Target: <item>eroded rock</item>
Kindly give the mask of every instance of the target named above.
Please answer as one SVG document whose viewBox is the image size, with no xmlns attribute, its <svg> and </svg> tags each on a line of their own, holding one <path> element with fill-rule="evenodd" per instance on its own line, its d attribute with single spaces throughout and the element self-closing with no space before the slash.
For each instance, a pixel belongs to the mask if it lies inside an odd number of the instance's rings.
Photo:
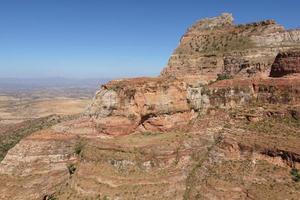
<svg viewBox="0 0 300 200">
<path fill-rule="evenodd" d="M 277 55 L 275 61 L 272 66 L 271 68 L 270 77 L 281 77 L 287 75 L 298 73 L 300 73 L 300 51 L 289 51 L 285 52 L 282 52 Z"/>
<path fill-rule="evenodd" d="M 271 66 L 278 52 L 300 46 L 300 30 L 285 30 L 282 26 L 277 24 L 274 20 L 266 20 L 261 22 L 238 25 L 233 25 L 233 19 L 231 14 L 224 14 L 219 17 L 204 19 L 197 22 L 189 28 L 182 38 L 179 45 L 170 58 L 168 64 L 161 74 L 163 76 L 172 76 L 179 77 L 193 74 L 194 75 L 205 76 L 207 80 L 215 80 L 218 74 L 225 74 L 233 76 L 245 77 L 254 76 L 268 76 Z"/>
</svg>

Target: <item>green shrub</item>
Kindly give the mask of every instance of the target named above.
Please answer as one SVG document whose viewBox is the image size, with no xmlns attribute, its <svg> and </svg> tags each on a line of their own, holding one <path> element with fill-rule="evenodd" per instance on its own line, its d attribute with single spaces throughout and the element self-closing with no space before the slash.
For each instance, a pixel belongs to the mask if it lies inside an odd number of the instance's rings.
<svg viewBox="0 0 300 200">
<path fill-rule="evenodd" d="M 230 79 L 234 78 L 230 75 L 226 74 L 218 74 L 217 80 L 219 81 L 220 80 L 224 80 Z"/>
<path fill-rule="evenodd" d="M 74 151 L 76 155 L 80 155 L 80 154 L 82 151 L 84 146 L 84 142 L 81 140 L 80 140 L 75 144 L 75 148 Z"/>
<path fill-rule="evenodd" d="M 128 117 L 131 121 L 135 121 L 137 118 L 137 116 L 136 115 L 131 113 L 131 114 L 128 115 Z"/>
<path fill-rule="evenodd" d="M 67 169 L 68 167 L 69 174 L 72 175 L 75 173 L 76 169 L 76 168 L 75 164 L 71 163 L 73 164 L 68 164 Z"/>
<path fill-rule="evenodd" d="M 103 200 L 109 200 L 109 198 L 105 195 L 103 198 Z"/>
<path fill-rule="evenodd" d="M 149 132 L 148 131 L 140 133 L 144 136 L 156 136 L 162 134 L 161 132 Z"/>
<path fill-rule="evenodd" d="M 290 172 L 291 176 L 292 174 L 292 179 L 296 182 L 300 182 L 300 177 L 299 170 L 295 168 L 292 168 Z"/>
<path fill-rule="evenodd" d="M 53 195 L 55 194 L 50 194 L 52 195 L 45 195 L 43 199 L 46 200 L 57 200 L 57 198 Z"/>
</svg>

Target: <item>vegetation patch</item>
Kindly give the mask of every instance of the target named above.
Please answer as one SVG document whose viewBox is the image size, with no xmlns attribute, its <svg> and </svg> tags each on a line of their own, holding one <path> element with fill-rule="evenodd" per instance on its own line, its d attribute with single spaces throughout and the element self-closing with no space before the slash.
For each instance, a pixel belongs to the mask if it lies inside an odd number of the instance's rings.
<svg viewBox="0 0 300 200">
<path fill-rule="evenodd" d="M 109 200 L 109 199 L 106 195 L 105 197 L 104 195 L 103 200 Z"/>
<path fill-rule="evenodd" d="M 43 198 L 43 200 L 58 200 L 58 198 L 56 198 L 54 194 L 50 194 L 52 195 L 45 195 Z"/>
<path fill-rule="evenodd" d="M 183 198 L 184 200 L 188 200 L 190 199 L 190 195 L 193 189 L 197 183 L 197 171 L 201 168 L 203 164 L 209 157 L 211 152 L 217 145 L 221 143 L 223 139 L 222 135 L 217 135 L 215 138 L 213 143 L 208 147 L 206 152 L 197 159 L 196 162 L 191 170 L 191 171 L 188 176 L 186 182 L 186 189 Z"/>
<path fill-rule="evenodd" d="M 138 117 L 134 114 L 132 113 L 128 115 L 128 117 L 131 121 L 135 121 Z"/>
<path fill-rule="evenodd" d="M 203 49 L 199 51 L 202 53 L 209 54 L 213 52 L 217 54 L 222 54 L 233 51 L 242 51 L 246 49 L 253 48 L 255 45 L 251 40 L 249 36 L 245 36 L 234 32 L 230 32 L 226 33 L 222 32 L 224 33 L 213 33 L 206 38 L 205 40 L 201 39 L 196 40 L 190 45 L 195 48 L 199 48 L 201 44 L 203 48 Z"/>
<path fill-rule="evenodd" d="M 298 169 L 294 168 L 292 170 L 291 168 L 290 174 L 292 175 L 292 179 L 296 182 L 300 182 L 300 174 Z"/>
<path fill-rule="evenodd" d="M 84 147 L 85 143 L 81 138 L 80 140 L 76 142 L 74 150 L 74 152 L 76 155 L 80 155 Z"/>
<path fill-rule="evenodd" d="M 218 81 L 222 80 L 226 80 L 234 78 L 230 75 L 226 74 L 219 74 L 216 76 L 218 76 L 216 80 Z"/>
<path fill-rule="evenodd" d="M 160 135 L 163 133 L 159 132 L 142 132 L 141 135 L 146 136 L 155 136 Z"/>
<path fill-rule="evenodd" d="M 270 133 L 274 135 L 282 135 L 286 133 L 289 133 L 289 135 L 296 134 L 297 134 L 297 129 L 298 131 L 300 127 L 300 123 L 299 121 L 292 118 L 287 118 L 289 117 L 283 118 L 275 118 L 271 117 L 257 122 L 251 122 L 245 125 L 245 127 L 247 130 L 254 131 L 262 133 Z"/>
<path fill-rule="evenodd" d="M 72 164 L 68 164 L 67 166 L 69 174 L 72 175 L 74 174 L 77 168 L 75 164 L 71 163 Z"/>
</svg>

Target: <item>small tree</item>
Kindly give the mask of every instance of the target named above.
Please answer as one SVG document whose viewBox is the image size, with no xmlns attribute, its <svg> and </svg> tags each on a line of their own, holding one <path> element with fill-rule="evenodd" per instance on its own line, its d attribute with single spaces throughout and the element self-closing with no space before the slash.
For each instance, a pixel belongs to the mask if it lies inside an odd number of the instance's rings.
<svg viewBox="0 0 300 200">
<path fill-rule="evenodd" d="M 291 168 L 290 174 L 292 175 L 292 179 L 296 182 L 300 182 L 300 177 L 299 170 L 295 168 L 293 168 L 292 170 Z"/>
<path fill-rule="evenodd" d="M 68 167 L 69 174 L 72 175 L 75 173 L 76 169 L 76 168 L 75 164 L 71 163 L 72 164 L 68 164 L 67 169 Z"/>
<path fill-rule="evenodd" d="M 83 141 L 81 140 L 79 140 L 75 145 L 74 151 L 76 155 L 80 155 L 81 151 L 82 152 L 84 145 Z"/>
<path fill-rule="evenodd" d="M 230 75 L 226 74 L 218 74 L 217 81 L 230 79 L 234 78 Z"/>
</svg>

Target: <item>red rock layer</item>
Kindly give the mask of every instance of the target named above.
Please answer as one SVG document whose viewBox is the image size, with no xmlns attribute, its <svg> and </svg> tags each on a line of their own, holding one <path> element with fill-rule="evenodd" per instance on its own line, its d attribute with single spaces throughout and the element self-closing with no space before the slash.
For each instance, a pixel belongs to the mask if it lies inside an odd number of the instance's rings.
<svg viewBox="0 0 300 200">
<path fill-rule="evenodd" d="M 290 74 L 296 73 L 300 73 L 300 51 L 289 51 L 287 52 L 283 52 L 278 54 L 271 68 L 270 76 L 273 77 L 281 77 Z"/>
</svg>

